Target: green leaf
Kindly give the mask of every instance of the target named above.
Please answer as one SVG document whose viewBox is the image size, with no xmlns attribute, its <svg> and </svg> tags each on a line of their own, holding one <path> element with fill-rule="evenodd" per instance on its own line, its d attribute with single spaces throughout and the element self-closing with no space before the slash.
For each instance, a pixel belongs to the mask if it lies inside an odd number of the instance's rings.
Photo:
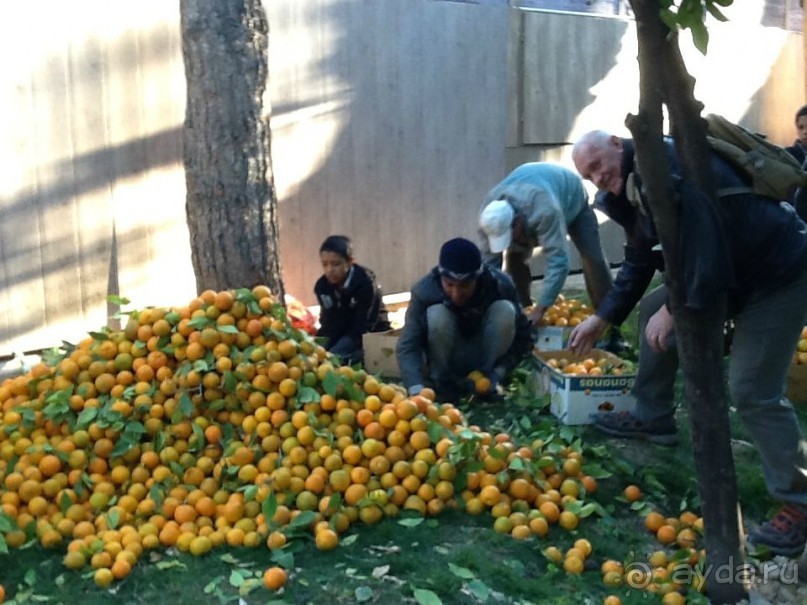
<svg viewBox="0 0 807 605">
<path fill-rule="evenodd" d="M 440 441 L 444 434 L 444 428 L 437 422 L 432 420 L 428 423 L 427 428 L 427 433 L 432 443 L 436 443 Z"/>
<path fill-rule="evenodd" d="M 339 388 L 342 384 L 341 377 L 335 373 L 330 370 L 326 375 L 322 382 L 323 388 L 327 394 L 336 397 Z"/>
<path fill-rule="evenodd" d="M 354 592 L 355 597 L 357 602 L 362 602 L 367 601 L 373 598 L 373 593 L 372 589 L 367 586 L 362 585 L 356 588 Z"/>
<path fill-rule="evenodd" d="M 64 515 L 73 503 L 67 492 L 63 492 L 61 496 L 59 504 L 60 508 L 60 512 Z M 0 525 L 0 531 L 2 528 Z"/>
<path fill-rule="evenodd" d="M 509 470 L 523 471 L 527 469 L 527 464 L 522 458 L 514 457 L 510 462 L 508 466 Z"/>
<path fill-rule="evenodd" d="M 130 300 L 124 297 L 116 295 L 111 294 L 107 296 L 107 301 L 114 305 L 121 306 L 130 304 Z"/>
<path fill-rule="evenodd" d="M 240 596 L 246 596 L 263 584 L 261 580 L 254 578 L 250 578 L 245 580 L 243 584 L 239 587 L 238 591 Z"/>
<path fill-rule="evenodd" d="M 582 506 L 577 514 L 581 518 L 585 518 L 589 516 L 598 511 L 598 504 L 589 503 Z"/>
<path fill-rule="evenodd" d="M 677 14 L 668 9 L 664 8 L 659 11 L 659 16 L 663 23 L 673 32 L 678 30 L 678 19 Z"/>
<path fill-rule="evenodd" d="M 317 514 L 310 510 L 302 512 L 289 522 L 288 526 L 287 526 L 290 530 L 298 528 L 307 528 L 317 518 Z"/>
<path fill-rule="evenodd" d="M 701 21 L 695 21 L 690 25 L 690 29 L 695 47 L 705 56 L 707 53 L 709 38 L 709 34 L 705 24 Z"/>
<path fill-rule="evenodd" d="M 268 496 L 264 500 L 262 504 L 262 512 L 264 516 L 265 522 L 268 523 L 272 520 L 276 512 L 277 508 L 277 500 L 276 496 L 274 492 L 270 492 Z"/>
<path fill-rule="evenodd" d="M 16 520 L 4 513 L 0 511 L 0 533 L 13 531 L 13 530 L 17 529 L 17 525 Z"/>
<path fill-rule="evenodd" d="M 223 325 L 221 326 L 217 326 L 217 330 L 220 332 L 230 334 L 238 334 L 239 332 L 238 328 L 233 325 Z"/>
<path fill-rule="evenodd" d="M 470 580 L 476 577 L 474 573 L 469 569 L 465 567 L 459 566 L 449 562 L 448 566 L 450 571 L 456 576 L 462 579 Z"/>
<path fill-rule="evenodd" d="M 193 412 L 193 403 L 187 392 L 183 392 L 179 400 L 179 408 L 182 413 L 186 418 L 190 417 Z"/>
<path fill-rule="evenodd" d="M 285 549 L 277 549 L 272 552 L 271 561 L 275 562 L 278 565 L 286 569 L 292 569 L 294 566 L 294 554 L 290 551 L 284 548 Z"/>
<path fill-rule="evenodd" d="M 120 515 L 117 510 L 113 509 L 107 515 L 108 524 L 109 528 L 113 530 L 116 529 L 120 520 Z"/>
<path fill-rule="evenodd" d="M 217 585 L 221 580 L 221 577 L 218 577 L 206 584 L 202 591 L 206 594 L 210 594 L 216 589 Z"/>
<path fill-rule="evenodd" d="M 134 447 L 138 440 L 125 432 L 118 440 L 115 445 L 110 454 L 110 457 L 116 457 L 121 456 L 126 453 Z"/>
<path fill-rule="evenodd" d="M 95 340 L 98 341 L 104 341 L 109 340 L 109 336 L 106 332 L 102 332 L 91 331 L 87 333 Z"/>
<path fill-rule="evenodd" d="M 230 585 L 236 588 L 238 588 L 244 584 L 245 579 L 241 571 L 235 569 L 230 572 L 229 581 Z"/>
<path fill-rule="evenodd" d="M 409 518 L 403 518 L 398 520 L 398 524 L 407 527 L 415 527 L 421 524 L 425 520 L 424 517 L 411 517 Z"/>
<path fill-rule="evenodd" d="M 6 541 L 5 537 L 1 532 L 0 535 L 0 554 L 9 554 L 9 550 Z"/>
<path fill-rule="evenodd" d="M 490 589 L 485 583 L 478 579 L 474 579 L 465 586 L 466 590 L 472 593 L 479 601 L 483 602 L 487 601 L 490 596 Z"/>
<path fill-rule="evenodd" d="M 199 330 L 210 326 L 214 324 L 214 320 L 202 316 L 191 319 L 188 323 L 188 326 L 194 329 Z"/>
<path fill-rule="evenodd" d="M 252 485 L 248 485 L 244 491 L 244 498 L 247 503 L 255 499 L 259 486 L 254 484 Z"/>
<path fill-rule="evenodd" d="M 705 0 L 707 10 L 711 16 L 715 19 L 720 22 L 727 22 L 728 18 L 722 13 L 718 7 L 719 2 L 714 2 L 709 0 Z"/>
<path fill-rule="evenodd" d="M 419 605 L 442 605 L 442 601 L 440 599 L 437 594 L 430 590 L 424 589 L 415 589 L 413 595 L 415 599 Z"/>
<path fill-rule="evenodd" d="M 235 292 L 235 298 L 239 301 L 245 303 L 253 302 L 257 302 L 257 298 L 250 289 L 244 288 L 238 288 Z"/>
<path fill-rule="evenodd" d="M 165 560 L 159 561 L 156 565 L 157 569 L 163 570 L 175 568 L 183 569 L 187 569 L 187 566 L 178 560 L 174 559 L 172 560 Z"/>
<path fill-rule="evenodd" d="M 318 392 L 313 388 L 305 386 L 299 386 L 298 382 L 298 389 L 297 398 L 300 403 L 304 403 L 317 402 L 320 400 L 320 396 Z"/>
<path fill-rule="evenodd" d="M 36 582 L 36 572 L 33 568 L 26 571 L 23 579 L 25 583 L 29 586 L 33 586 Z"/>
<path fill-rule="evenodd" d="M 99 412 L 99 408 L 85 408 L 78 416 L 77 423 L 80 428 L 84 428 L 88 426 L 97 416 Z"/>
<path fill-rule="evenodd" d="M 230 371 L 226 371 L 223 375 L 223 384 L 226 392 L 234 393 L 238 385 L 238 380 L 234 372 Z"/>
<path fill-rule="evenodd" d="M 358 534 L 351 534 L 340 541 L 341 546 L 349 546 L 355 543 L 358 539 Z"/>
</svg>

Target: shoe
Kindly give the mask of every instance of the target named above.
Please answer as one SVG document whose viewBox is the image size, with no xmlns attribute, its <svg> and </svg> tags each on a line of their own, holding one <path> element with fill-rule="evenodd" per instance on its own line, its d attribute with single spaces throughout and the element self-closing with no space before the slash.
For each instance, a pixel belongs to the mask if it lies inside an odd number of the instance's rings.
<svg viewBox="0 0 807 605">
<path fill-rule="evenodd" d="M 598 343 L 597 347 L 621 357 L 632 354 L 633 348 L 630 343 L 621 337 L 621 334 L 615 333 L 610 336 L 607 340 L 601 343 Z"/>
<path fill-rule="evenodd" d="M 646 440 L 656 444 L 672 446 L 678 443 L 677 429 L 673 421 L 665 422 L 643 422 L 630 412 L 598 412 L 591 415 L 593 426 L 602 432 L 612 436 L 626 438 Z"/>
<path fill-rule="evenodd" d="M 797 557 L 803 553 L 807 544 L 807 507 L 795 504 L 785 504 L 773 518 L 750 531 L 747 538 L 748 542 L 757 547 L 766 547 L 772 554 L 790 557 Z"/>
</svg>

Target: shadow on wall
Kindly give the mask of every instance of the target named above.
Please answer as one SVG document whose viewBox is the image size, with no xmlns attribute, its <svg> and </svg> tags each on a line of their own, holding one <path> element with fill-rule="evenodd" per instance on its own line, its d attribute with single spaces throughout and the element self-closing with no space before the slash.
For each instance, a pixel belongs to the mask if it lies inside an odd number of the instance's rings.
<svg viewBox="0 0 807 605">
<path fill-rule="evenodd" d="M 19 237 L 4 236 L 0 245 L 0 278 L 7 303 L 4 317 L 0 315 L 0 342 L 15 339 L 49 324 L 85 318 L 88 310 L 103 304 L 108 293 L 117 294 L 118 259 L 122 250 L 146 251 L 153 232 L 162 228 L 157 215 L 153 224 L 115 225 L 115 204 L 123 203 L 114 197 L 117 184 L 181 162 L 181 128 L 176 128 L 58 162 L 54 165 L 34 168 L 38 174 L 63 175 L 52 182 L 29 187 L 31 192 L 10 199 L 0 206 L 0 224 L 13 227 Z"/>
</svg>

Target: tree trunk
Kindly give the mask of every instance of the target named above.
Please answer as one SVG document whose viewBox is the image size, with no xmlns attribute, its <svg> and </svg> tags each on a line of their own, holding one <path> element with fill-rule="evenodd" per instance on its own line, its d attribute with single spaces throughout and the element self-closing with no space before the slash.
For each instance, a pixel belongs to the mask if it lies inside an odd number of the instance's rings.
<svg viewBox="0 0 807 605">
<path fill-rule="evenodd" d="M 283 300 L 283 288 L 279 258 L 277 204 L 271 168 L 269 112 L 264 103 L 268 79 L 268 23 L 260 0 L 180 0 L 183 49 L 187 86 L 187 105 L 183 139 L 187 194 L 186 209 L 191 241 L 192 259 L 198 291 L 209 289 L 217 290 L 266 284 Z"/>
<path fill-rule="evenodd" d="M 672 35 L 659 18 L 660 5 L 657 0 L 632 0 L 637 26 L 641 84 L 639 116 L 629 116 L 627 123 L 635 139 L 636 153 L 665 258 L 665 278 L 670 294 L 670 305 L 674 317 L 678 350 L 684 375 L 686 396 L 689 403 L 694 456 L 705 528 L 705 544 L 708 555 L 706 577 L 709 600 L 715 603 L 736 603 L 747 596 L 736 572 L 742 564 L 736 478 L 731 450 L 727 400 L 725 394 L 723 364 L 723 326 L 726 310 L 726 296 L 717 297 L 704 310 L 696 311 L 684 305 L 685 285 L 682 278 L 679 209 L 673 198 L 673 190 L 662 138 L 662 103 L 668 107 L 679 164 L 685 180 L 707 194 L 713 204 L 715 198 L 704 122 L 700 116 L 702 105 L 694 98 L 694 81 L 688 73 L 681 56 L 676 35 Z"/>
</svg>

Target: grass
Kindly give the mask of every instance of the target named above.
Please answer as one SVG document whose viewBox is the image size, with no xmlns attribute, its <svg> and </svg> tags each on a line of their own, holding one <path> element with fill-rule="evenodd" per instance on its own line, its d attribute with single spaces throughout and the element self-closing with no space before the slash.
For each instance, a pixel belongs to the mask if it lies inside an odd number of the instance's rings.
<svg viewBox="0 0 807 605">
<path fill-rule="evenodd" d="M 600 475 L 596 500 L 602 508 L 570 533 L 554 525 L 546 538 L 519 541 L 493 531 L 491 515 L 472 516 L 462 511 L 448 511 L 436 518 L 397 517 L 371 526 L 358 524 L 349 530 L 335 551 L 318 552 L 310 536 L 298 539 L 282 550 L 224 548 L 198 559 L 175 551 L 147 552 L 127 579 L 106 590 L 94 586 L 91 572 L 70 572 L 62 564 L 63 549 L 45 550 L 32 540 L 25 547 L 0 556 L 0 580 L 12 603 L 165 603 L 178 604 L 269 603 L 279 604 L 417 603 L 421 604 L 526 603 L 578 604 L 601 603 L 607 594 L 619 594 L 626 605 L 660 602 L 660 597 L 626 589 L 605 588 L 598 568 L 605 559 L 640 560 L 661 547 L 644 528 L 641 513 L 654 508 L 671 515 L 700 508 L 692 457 L 687 405 L 679 405 L 677 417 L 682 440 L 677 448 L 607 438 L 588 427 L 562 427 L 540 407 L 515 395 L 502 403 L 467 406 L 468 421 L 492 432 L 508 432 L 519 442 L 559 437 L 578 444 L 585 457 L 584 471 Z M 740 499 L 748 522 L 763 520 L 773 505 L 763 483 L 759 457 L 736 413 L 731 418 Z M 550 544 L 564 549 L 583 536 L 595 546 L 583 575 L 568 575 L 541 553 Z M 280 593 L 271 593 L 262 587 L 260 579 L 265 568 L 279 564 L 290 571 L 290 581 Z M 637 484 L 643 489 L 644 499 L 631 505 L 621 495 L 626 484 Z M 807 427 L 807 413 L 799 409 L 800 421 Z M 687 602 L 704 603 L 704 598 L 696 594 Z M 635 342 L 635 328 L 622 333 Z"/>
</svg>

